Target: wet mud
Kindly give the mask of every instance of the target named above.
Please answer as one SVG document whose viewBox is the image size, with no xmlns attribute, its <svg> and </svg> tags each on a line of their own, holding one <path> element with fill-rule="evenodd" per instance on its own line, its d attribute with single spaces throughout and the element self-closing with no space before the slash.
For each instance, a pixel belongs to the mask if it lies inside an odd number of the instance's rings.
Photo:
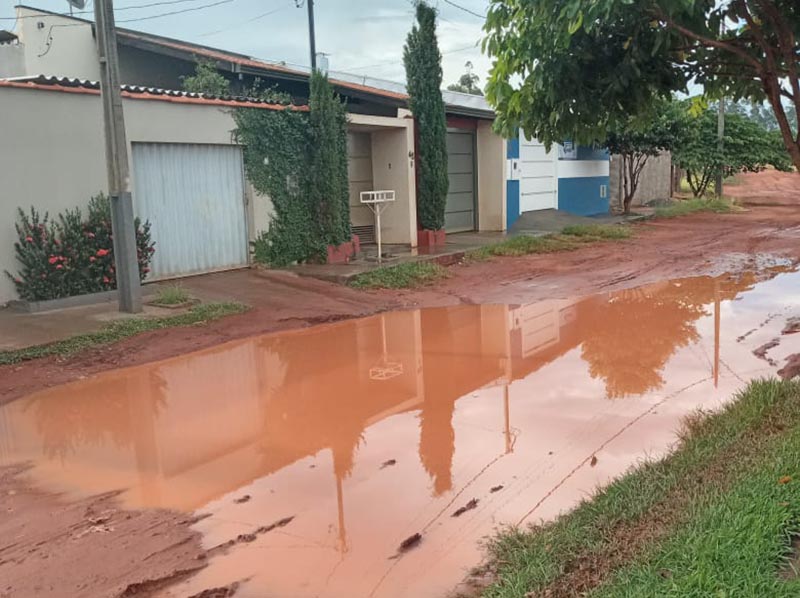
<svg viewBox="0 0 800 598">
<path fill-rule="evenodd" d="M 102 373 L 42 391 L 0 407 L 0 428 L 6 431 L 0 451 L 0 464 L 30 463 L 23 480 L 41 496 L 52 497 L 50 509 L 73 508 L 103 496 L 117 515 L 106 518 L 105 505 L 82 520 L 78 541 L 104 537 L 107 558 L 128 558 L 126 545 L 141 540 L 136 531 L 120 527 L 118 517 L 167 517 L 135 526 L 161 544 L 150 549 L 159 568 L 140 579 L 120 579 L 113 591 L 165 596 L 219 595 L 256 596 L 443 596 L 481 559 L 480 540 L 501 524 L 524 524 L 554 517 L 647 455 L 655 457 L 668 451 L 683 418 L 699 409 L 717 409 L 751 378 L 776 372 L 757 352 L 780 364 L 800 352 L 800 335 L 780 335 L 788 320 L 799 315 L 792 300 L 800 290 L 800 274 L 783 266 L 760 272 L 673 279 L 631 289 L 528 304 L 466 305 L 400 311 L 293 331 L 241 339 L 168 359 Z M 10 579 L 15 588 L 31 587 L 35 561 L 0 561 L 0 579 Z M 44 513 L 30 513 L 22 520 L 48 521 Z M 25 545 L 8 550 L 28 550 L 36 540 L 26 534 Z M 125 569 L 115 561 L 108 570 Z M 763 349 L 775 337 L 781 343 Z"/>
</svg>

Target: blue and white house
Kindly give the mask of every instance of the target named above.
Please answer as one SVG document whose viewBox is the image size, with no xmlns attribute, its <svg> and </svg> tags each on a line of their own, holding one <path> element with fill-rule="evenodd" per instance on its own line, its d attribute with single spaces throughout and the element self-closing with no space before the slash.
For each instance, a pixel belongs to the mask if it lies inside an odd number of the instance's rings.
<svg viewBox="0 0 800 598">
<path fill-rule="evenodd" d="M 518 138 L 507 141 L 506 226 L 508 230 L 522 213 L 536 210 L 557 209 L 580 215 L 588 216 L 607 213 L 609 209 L 609 155 L 606 150 L 574 145 L 569 140 L 548 152 L 543 144 L 536 140 L 528 140 L 521 133 Z"/>
</svg>

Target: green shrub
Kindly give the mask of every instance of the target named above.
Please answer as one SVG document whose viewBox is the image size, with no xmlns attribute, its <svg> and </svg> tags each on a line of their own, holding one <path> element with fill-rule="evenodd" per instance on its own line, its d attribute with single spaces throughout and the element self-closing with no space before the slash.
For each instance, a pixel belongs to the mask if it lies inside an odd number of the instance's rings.
<svg viewBox="0 0 800 598">
<path fill-rule="evenodd" d="M 79 208 L 60 213 L 56 222 L 50 221 L 47 213 L 43 216 L 33 207 L 28 214 L 19 208 L 16 228 L 18 239 L 14 245 L 17 261 L 22 265 L 17 275 L 5 272 L 13 282 L 20 298 L 29 301 L 41 301 L 115 289 L 116 283 L 110 203 L 109 198 L 101 194 L 90 199 L 86 219 Z M 137 217 L 135 221 L 138 264 L 140 279 L 146 278 L 155 248 L 151 238 L 149 222 L 142 223 Z"/>
<path fill-rule="evenodd" d="M 440 265 L 430 262 L 408 262 L 393 266 L 381 267 L 354 277 L 349 283 L 352 287 L 364 289 L 388 288 L 392 289 L 413 287 L 436 281 L 447 276 L 447 270 Z"/>
<path fill-rule="evenodd" d="M 169 285 L 171 286 L 159 287 L 156 298 L 153 303 L 160 305 L 164 305 L 168 306 L 173 305 L 178 305 L 186 303 L 191 299 L 189 292 L 184 288 L 178 285 Z"/>
<path fill-rule="evenodd" d="M 663 218 L 671 218 L 686 215 L 691 213 L 700 212 L 727 213 L 734 211 L 733 205 L 730 201 L 723 199 L 708 199 L 695 198 L 688 200 L 682 200 L 676 201 L 670 205 L 656 208 L 655 213 L 656 217 Z"/>
</svg>

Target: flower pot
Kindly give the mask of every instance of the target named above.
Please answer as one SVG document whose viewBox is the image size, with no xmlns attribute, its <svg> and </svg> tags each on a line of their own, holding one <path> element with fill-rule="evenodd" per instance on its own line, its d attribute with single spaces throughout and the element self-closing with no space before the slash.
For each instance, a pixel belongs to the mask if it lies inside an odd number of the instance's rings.
<svg viewBox="0 0 800 598">
<path fill-rule="evenodd" d="M 444 246 L 446 242 L 446 232 L 442 229 L 433 231 L 433 230 L 424 229 L 418 231 L 418 245 L 422 247 L 427 247 Z"/>
</svg>

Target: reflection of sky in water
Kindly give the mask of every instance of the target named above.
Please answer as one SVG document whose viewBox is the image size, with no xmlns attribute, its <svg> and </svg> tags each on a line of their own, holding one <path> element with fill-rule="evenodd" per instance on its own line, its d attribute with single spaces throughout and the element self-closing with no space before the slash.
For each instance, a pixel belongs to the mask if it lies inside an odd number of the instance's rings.
<svg viewBox="0 0 800 598">
<path fill-rule="evenodd" d="M 241 595 L 365 596 L 378 587 L 377 596 L 443 595 L 479 557 L 477 541 L 500 523 L 553 517 L 647 454 L 664 454 L 683 416 L 699 407 L 716 408 L 748 377 L 770 372 L 766 363 L 753 356 L 751 350 L 779 333 L 786 315 L 800 311 L 800 274 L 786 274 L 756 285 L 753 276 L 687 279 L 574 300 L 561 300 L 526 306 L 473 306 L 400 312 L 239 341 L 158 363 L 103 374 L 0 408 L 0 425 L 10 432 L 0 445 L 0 458 L 5 461 L 33 460 L 36 480 L 53 489 L 87 493 L 129 487 L 124 499 L 132 506 L 164 506 L 212 513 L 197 526 L 210 546 L 292 514 L 297 517 L 290 525 L 211 561 L 211 566 L 179 588 L 176 597 L 250 577 Z M 389 561 L 401 540 L 420 530 L 426 536 L 419 549 Z M 480 498 L 479 507 L 455 521 L 449 514 L 472 498 Z M 394 377 L 377 381 L 371 376 L 388 363 L 403 365 Z M 720 300 L 719 367 L 716 371 L 715 298 Z M 797 335 L 783 339 L 776 355 L 799 349 Z M 783 314 L 762 328 L 757 328 L 773 311 Z M 241 506 L 231 499 L 244 493 L 253 498 Z M 586 464 L 593 454 L 600 458 L 595 468 Z M 493 495 L 488 489 L 500 483 L 505 489 Z M 743 343 L 736 338 L 757 327 Z"/>
</svg>

